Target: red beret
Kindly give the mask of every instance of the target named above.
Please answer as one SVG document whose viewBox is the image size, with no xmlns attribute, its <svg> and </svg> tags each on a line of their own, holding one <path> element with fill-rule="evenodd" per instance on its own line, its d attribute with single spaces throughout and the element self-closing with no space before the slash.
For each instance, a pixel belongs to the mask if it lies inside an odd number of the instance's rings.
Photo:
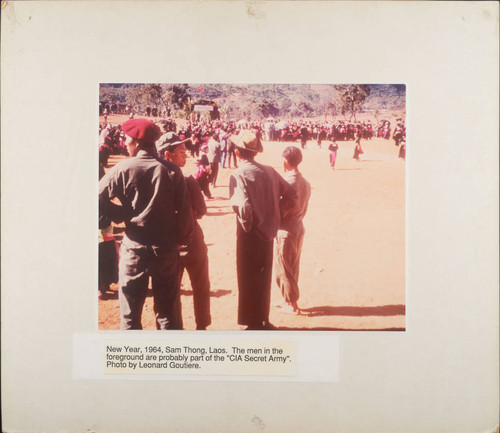
<svg viewBox="0 0 500 433">
<path fill-rule="evenodd" d="M 138 141 L 142 143 L 154 143 L 162 134 L 160 128 L 152 121 L 146 119 L 136 118 L 127 121 L 122 124 L 122 130 L 125 134 Z"/>
</svg>

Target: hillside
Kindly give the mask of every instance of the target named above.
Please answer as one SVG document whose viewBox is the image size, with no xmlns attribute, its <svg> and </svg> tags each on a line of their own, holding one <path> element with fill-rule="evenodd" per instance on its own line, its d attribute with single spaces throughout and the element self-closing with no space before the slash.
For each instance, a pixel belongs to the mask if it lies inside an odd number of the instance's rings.
<svg viewBox="0 0 500 433">
<path fill-rule="evenodd" d="M 328 84 L 204 84 L 101 84 L 100 93 L 101 101 L 122 103 L 136 106 L 169 104 L 175 108 L 180 109 L 189 101 L 195 103 L 199 99 L 212 100 L 216 101 L 222 114 L 232 118 L 261 118 L 271 116 L 313 117 L 327 115 L 342 115 L 342 92 L 338 90 L 339 86 Z M 406 85 L 369 84 L 357 87 L 363 87 L 364 96 L 355 111 L 398 110 L 405 111 L 406 95 Z M 140 90 L 149 88 L 143 92 Z"/>
</svg>

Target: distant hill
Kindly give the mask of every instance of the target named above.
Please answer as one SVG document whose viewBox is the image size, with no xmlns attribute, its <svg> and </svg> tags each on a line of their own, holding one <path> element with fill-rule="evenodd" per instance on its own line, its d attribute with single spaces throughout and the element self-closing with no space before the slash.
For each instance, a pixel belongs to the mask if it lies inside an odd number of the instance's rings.
<svg viewBox="0 0 500 433">
<path fill-rule="evenodd" d="M 185 85 L 183 91 L 194 102 L 198 99 L 206 99 L 216 101 L 222 114 L 234 119 L 239 118 L 261 118 L 269 116 L 282 117 L 288 116 L 299 117 L 311 117 L 328 115 L 340 115 L 335 102 L 338 94 L 333 85 L 327 84 L 200 84 Z M 362 107 L 362 111 L 391 110 L 405 110 L 406 98 L 406 85 L 369 84 L 369 93 Z M 140 88 L 144 84 L 102 84 L 100 91 L 101 100 L 125 103 L 132 89 Z M 172 88 L 172 84 L 160 84 L 166 94 Z"/>
<path fill-rule="evenodd" d="M 369 85 L 371 92 L 365 103 L 365 108 L 375 110 L 379 109 L 396 110 L 405 110 L 406 106 L 406 85 Z"/>
</svg>

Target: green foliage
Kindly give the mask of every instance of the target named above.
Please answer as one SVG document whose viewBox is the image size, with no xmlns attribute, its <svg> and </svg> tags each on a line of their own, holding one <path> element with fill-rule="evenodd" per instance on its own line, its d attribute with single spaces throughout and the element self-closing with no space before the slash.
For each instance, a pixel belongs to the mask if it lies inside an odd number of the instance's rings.
<svg viewBox="0 0 500 433">
<path fill-rule="evenodd" d="M 128 92 L 132 85 L 123 85 L 101 84 L 99 91 L 99 95 L 100 101 L 111 103 L 126 103 L 126 100 Z"/>
<path fill-rule="evenodd" d="M 126 103 L 133 106 L 140 105 L 153 105 L 159 106 L 165 103 L 164 102 L 162 97 L 163 91 L 161 85 L 157 84 L 143 84 L 131 88 L 127 91 L 125 99 Z"/>
<path fill-rule="evenodd" d="M 371 109 L 376 110 L 388 109 L 389 110 L 405 110 L 406 90 L 406 85 L 370 85 L 371 93 L 366 102 L 366 106 Z"/>
<path fill-rule="evenodd" d="M 101 101 L 111 102 L 115 102 L 116 98 L 116 92 L 114 89 L 107 87 L 103 87 L 101 86 L 99 94 L 99 97 Z"/>
<path fill-rule="evenodd" d="M 140 87 L 134 87 L 130 89 L 130 90 L 127 94 L 126 99 L 126 103 L 129 105 L 133 106 L 140 105 L 142 102 L 142 91 Z"/>
<path fill-rule="evenodd" d="M 189 86 L 188 84 L 174 84 L 172 85 L 167 85 L 163 95 L 164 99 L 167 103 L 172 105 L 178 109 L 182 109 L 189 101 L 190 96 L 188 92 Z"/>
<path fill-rule="evenodd" d="M 343 85 L 315 84 L 309 85 L 295 84 L 125 84 L 101 84 L 100 89 L 100 101 L 125 103 L 135 106 L 156 105 L 165 105 L 171 108 L 173 115 L 191 116 L 192 106 L 199 101 L 217 101 L 221 115 L 233 119 L 262 119 L 270 116 L 283 119 L 290 117 L 317 117 L 327 115 L 335 116 L 342 115 L 353 117 L 362 110 L 376 111 L 395 110 L 405 110 L 406 89 L 404 85 Z"/>
<path fill-rule="evenodd" d="M 164 104 L 163 97 L 163 90 L 160 84 L 146 84 L 141 88 L 142 92 L 142 99 L 144 104 L 151 105 L 156 105 L 158 106 Z"/>
<path fill-rule="evenodd" d="M 339 109 L 340 113 L 345 116 L 350 113 L 350 117 L 356 119 L 356 113 L 361 111 L 366 99 L 370 94 L 370 87 L 367 85 L 350 84 L 346 85 L 335 85 L 333 86 L 337 93 L 334 103 Z"/>
<path fill-rule="evenodd" d="M 267 99 L 261 99 L 261 100 L 254 102 L 254 110 L 253 110 L 257 116 L 257 118 L 265 118 L 269 116 L 275 116 L 279 113 L 279 109 L 271 102 Z"/>
<path fill-rule="evenodd" d="M 158 106 L 165 105 L 165 101 L 163 98 L 163 90 L 161 84 L 145 84 L 138 87 L 133 88 L 129 93 L 130 99 L 129 103 L 139 104 L 151 106 Z"/>
<path fill-rule="evenodd" d="M 313 113 L 316 114 L 316 111 L 309 103 L 302 101 L 301 102 L 293 107 L 292 108 L 290 112 L 291 115 L 297 117 L 310 117 Z"/>
</svg>

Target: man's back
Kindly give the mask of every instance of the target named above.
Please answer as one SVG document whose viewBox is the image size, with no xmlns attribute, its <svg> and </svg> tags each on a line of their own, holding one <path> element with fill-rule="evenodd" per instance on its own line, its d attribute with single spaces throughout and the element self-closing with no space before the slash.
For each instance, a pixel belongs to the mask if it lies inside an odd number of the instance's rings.
<svg viewBox="0 0 500 433">
<path fill-rule="evenodd" d="M 191 212 L 186 197 L 186 190 L 183 177 L 178 167 L 173 164 L 158 159 L 154 153 L 141 150 L 135 157 L 122 161 L 112 168 L 101 181 L 99 185 L 99 193 L 101 210 L 105 215 L 107 211 L 107 202 L 112 198 L 118 198 L 122 205 L 121 218 L 126 224 L 126 234 L 129 239 L 142 244 L 168 246 L 172 248 L 182 241 L 186 233 L 185 214 Z"/>
<path fill-rule="evenodd" d="M 301 223 L 307 211 L 309 199 L 311 194 L 311 187 L 309 182 L 304 178 L 300 172 L 291 172 L 286 176 L 286 180 L 293 188 L 297 194 L 297 200 L 293 206 L 283 210 L 282 221 L 280 228 L 288 230 L 293 230 L 297 225 Z"/>
<path fill-rule="evenodd" d="M 230 193 L 233 206 L 238 215 L 238 218 L 244 230 L 248 232 L 254 227 L 264 239 L 271 240 L 275 236 L 280 224 L 280 196 L 288 197 L 293 195 L 288 184 L 283 179 L 272 167 L 260 164 L 254 161 L 243 161 L 239 167 L 232 175 L 230 181 Z"/>
</svg>

